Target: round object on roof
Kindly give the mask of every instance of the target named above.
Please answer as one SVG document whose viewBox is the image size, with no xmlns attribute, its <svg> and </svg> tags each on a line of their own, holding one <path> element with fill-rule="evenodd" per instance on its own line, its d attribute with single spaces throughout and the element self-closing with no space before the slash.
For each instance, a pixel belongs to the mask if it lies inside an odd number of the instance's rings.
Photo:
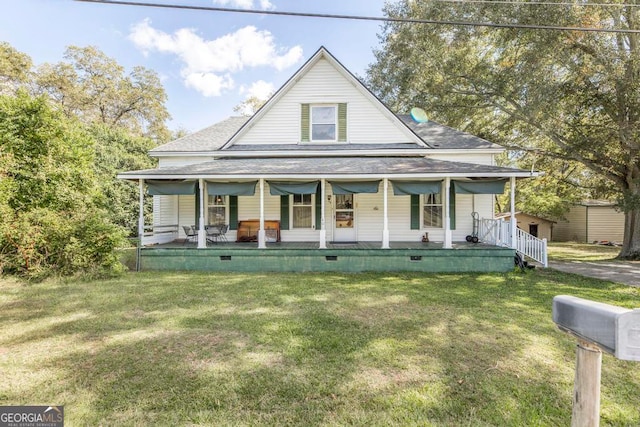
<svg viewBox="0 0 640 427">
<path fill-rule="evenodd" d="M 411 109 L 410 114 L 412 118 L 415 122 L 422 123 L 427 122 L 428 120 L 426 113 L 423 109 L 418 107 L 415 107 Z"/>
</svg>

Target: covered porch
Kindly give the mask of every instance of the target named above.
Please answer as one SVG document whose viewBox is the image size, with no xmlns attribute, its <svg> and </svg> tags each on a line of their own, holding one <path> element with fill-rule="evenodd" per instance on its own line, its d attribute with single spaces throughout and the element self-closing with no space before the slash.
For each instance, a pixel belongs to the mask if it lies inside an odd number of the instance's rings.
<svg viewBox="0 0 640 427">
<path fill-rule="evenodd" d="M 142 248 L 140 265 L 144 269 L 248 270 L 254 267 L 258 271 L 380 271 L 403 270 L 436 271 L 502 271 L 512 268 L 516 237 L 515 222 L 509 224 L 509 241 L 491 245 L 466 245 L 465 237 L 478 233 L 476 218 L 493 219 L 493 194 L 504 192 L 505 184 L 511 188 L 511 209 L 513 213 L 516 178 L 529 178 L 532 172 L 495 166 L 453 162 L 426 158 L 373 158 L 254 159 L 221 159 L 194 165 L 125 173 L 120 178 L 138 181 L 141 207 L 146 195 L 166 197 L 190 197 L 189 229 L 195 230 L 187 237 L 183 219 L 178 214 L 175 225 L 166 225 L 154 218 L 154 226 L 145 225 L 142 208 L 140 212 L 139 231 L 143 245 L 154 244 L 159 246 Z M 213 211 L 206 213 L 207 200 L 230 200 L 221 216 L 230 227 L 229 243 L 208 244 L 207 228 L 217 206 L 209 205 Z M 241 241 L 240 224 L 243 220 L 253 222 L 252 242 Z M 341 238 L 353 220 L 356 224 L 352 238 Z M 276 241 L 270 233 L 273 222 L 281 222 Z M 181 238 L 191 239 L 187 244 L 163 245 Z M 345 199 L 353 202 L 353 206 L 340 206 Z M 184 210 L 178 200 L 176 212 Z M 302 219 L 296 226 L 293 218 Z M 305 216 L 295 217 L 301 211 Z"/>
</svg>

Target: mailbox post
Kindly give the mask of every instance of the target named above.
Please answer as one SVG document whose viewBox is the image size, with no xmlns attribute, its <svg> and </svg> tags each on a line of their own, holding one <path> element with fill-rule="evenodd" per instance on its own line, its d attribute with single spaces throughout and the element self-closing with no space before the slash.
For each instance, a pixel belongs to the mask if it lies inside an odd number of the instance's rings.
<svg viewBox="0 0 640 427">
<path fill-rule="evenodd" d="M 553 320 L 559 329 L 572 335 L 578 339 L 576 354 L 576 368 L 573 400 L 572 427 L 597 427 L 599 423 L 600 397 L 600 386 L 602 351 L 609 353 L 622 360 L 640 361 L 640 309 L 633 310 L 565 295 L 554 296 L 552 310 Z"/>
</svg>

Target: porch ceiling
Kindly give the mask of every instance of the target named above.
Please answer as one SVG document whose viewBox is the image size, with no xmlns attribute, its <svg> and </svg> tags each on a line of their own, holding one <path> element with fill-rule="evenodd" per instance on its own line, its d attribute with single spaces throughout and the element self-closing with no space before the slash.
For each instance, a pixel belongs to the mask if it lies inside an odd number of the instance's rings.
<svg viewBox="0 0 640 427">
<path fill-rule="evenodd" d="M 419 157 L 362 157 L 332 158 L 292 158 L 222 159 L 196 164 L 126 172 L 119 174 L 120 179 L 158 179 L 229 178 L 233 179 L 252 178 L 311 178 L 384 178 L 421 178 L 466 177 L 471 178 L 494 177 L 531 177 L 539 175 L 534 171 L 487 165 L 455 162 Z"/>
</svg>

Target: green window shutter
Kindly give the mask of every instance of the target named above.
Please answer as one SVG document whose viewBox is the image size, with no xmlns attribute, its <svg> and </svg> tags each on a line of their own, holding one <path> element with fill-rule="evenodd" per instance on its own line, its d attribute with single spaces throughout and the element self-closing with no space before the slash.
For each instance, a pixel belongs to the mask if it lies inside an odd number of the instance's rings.
<svg viewBox="0 0 640 427">
<path fill-rule="evenodd" d="M 280 198 L 280 226 L 281 230 L 289 230 L 289 195 L 282 195 Z"/>
<path fill-rule="evenodd" d="M 323 198 L 321 185 L 318 185 L 316 194 L 315 203 L 315 208 L 316 230 L 321 230 L 321 225 L 322 203 L 322 196 Z"/>
<path fill-rule="evenodd" d="M 306 142 L 310 141 L 310 104 L 301 104 L 301 141 Z"/>
<path fill-rule="evenodd" d="M 200 224 L 199 225 L 200 204 L 200 193 L 199 182 L 196 182 L 196 186 L 195 205 L 195 216 L 194 223 L 199 230 Z"/>
<path fill-rule="evenodd" d="M 456 196 L 454 186 L 450 186 L 449 201 L 449 207 L 450 229 L 455 231 L 456 227 L 456 223 L 455 219 L 456 215 Z"/>
<path fill-rule="evenodd" d="M 411 230 L 420 230 L 420 195 L 410 195 L 411 217 Z"/>
<path fill-rule="evenodd" d="M 229 196 L 229 230 L 237 230 L 238 220 L 238 196 Z"/>
<path fill-rule="evenodd" d="M 339 103 L 338 106 L 338 141 L 345 142 L 347 141 L 347 103 Z"/>
</svg>

